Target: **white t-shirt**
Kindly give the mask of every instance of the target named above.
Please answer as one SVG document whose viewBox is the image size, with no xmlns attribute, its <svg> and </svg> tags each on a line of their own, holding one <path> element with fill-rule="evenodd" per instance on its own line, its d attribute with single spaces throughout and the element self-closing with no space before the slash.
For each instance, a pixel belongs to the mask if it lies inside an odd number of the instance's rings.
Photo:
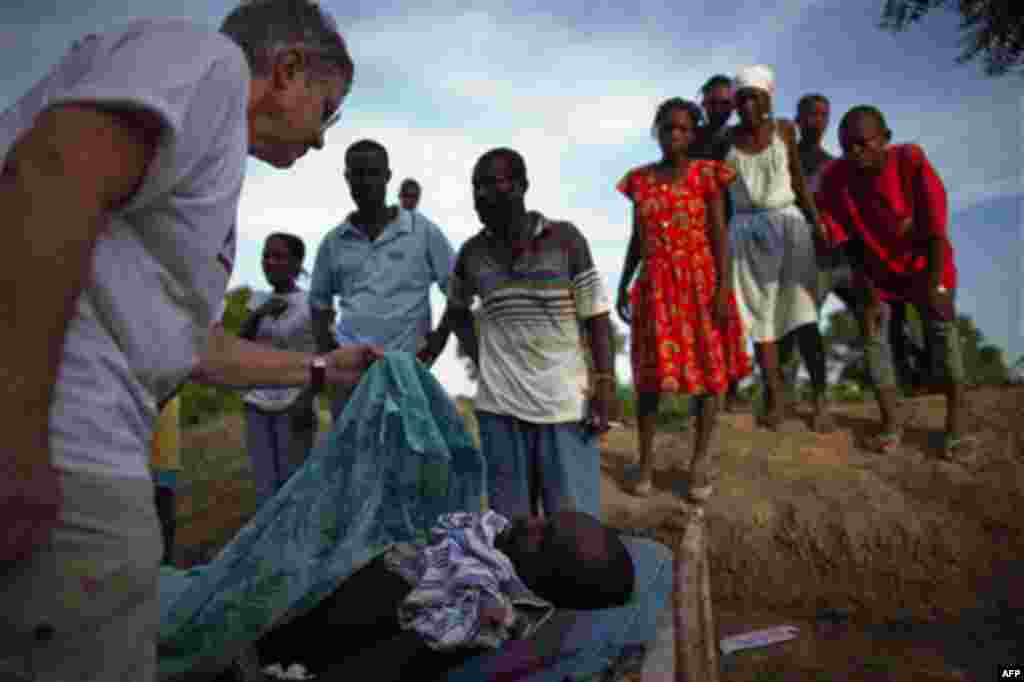
<svg viewBox="0 0 1024 682">
<path fill-rule="evenodd" d="M 79 41 L 49 73 L 0 117 L 0 161 L 44 109 L 59 103 L 103 103 L 145 109 L 158 115 L 165 124 L 158 151 L 136 196 L 112 217 L 95 247 L 90 277 L 68 327 L 50 418 L 50 452 L 56 468 L 116 477 L 149 478 L 147 458 L 157 414 L 157 404 L 187 378 L 208 339 L 209 329 L 219 314 L 234 260 L 236 212 L 248 154 L 247 107 L 251 74 L 242 50 L 228 38 L 208 28 L 182 20 L 145 20 Z"/>
<path fill-rule="evenodd" d="M 272 346 L 279 349 L 315 353 L 316 347 L 308 292 L 298 290 L 292 293 L 278 296 L 269 292 L 253 292 L 247 305 L 248 311 L 254 311 L 272 298 L 282 298 L 288 303 L 288 307 L 279 317 L 265 316 L 260 320 L 254 342 Z M 243 398 L 245 403 L 270 411 L 281 411 L 291 406 L 303 391 L 302 387 L 291 388 L 264 387 L 248 391 Z"/>
</svg>

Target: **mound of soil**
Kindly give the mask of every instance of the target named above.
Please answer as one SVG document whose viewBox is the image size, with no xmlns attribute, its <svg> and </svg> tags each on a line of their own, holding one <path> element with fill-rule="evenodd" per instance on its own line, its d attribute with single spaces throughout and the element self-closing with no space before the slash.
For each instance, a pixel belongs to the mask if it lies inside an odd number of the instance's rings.
<svg viewBox="0 0 1024 682">
<path fill-rule="evenodd" d="M 858 445 L 878 428 L 878 411 L 872 403 L 836 406 L 837 433 L 818 436 L 796 417 L 775 433 L 756 428 L 751 414 L 723 415 L 715 439 L 717 479 L 715 494 L 707 504 L 713 591 L 720 637 L 782 623 L 798 624 L 803 634 L 793 642 L 739 654 L 723 662 L 727 682 L 755 679 L 938 680 L 988 679 L 995 661 L 1007 661 L 1024 649 L 1024 513 L 1024 387 L 978 389 L 969 393 L 967 426 L 979 439 L 972 457 L 949 463 L 936 458 L 945 411 L 943 398 L 933 396 L 908 400 L 909 423 L 902 447 L 887 456 L 868 452 Z M 217 424 L 183 433 L 185 480 L 179 504 L 180 565 L 206 560 L 236 533 L 254 511 L 254 496 L 243 446 L 241 416 L 230 416 Z M 666 430 L 656 440 L 655 494 L 645 500 L 627 494 L 637 439 L 630 425 L 607 434 L 602 450 L 602 499 L 606 523 L 676 545 L 667 520 L 680 512 L 692 437 L 686 431 Z M 825 626 L 814 616 L 828 609 L 849 615 L 849 626 Z M 460 410 L 471 416 L 471 406 L 459 403 Z"/>
<path fill-rule="evenodd" d="M 1024 516 L 1018 512 L 1024 499 L 1024 388 L 982 389 L 969 393 L 968 427 L 979 439 L 971 457 L 950 463 L 935 457 L 944 419 L 944 399 L 936 396 L 909 401 L 909 424 L 902 448 L 883 456 L 863 450 L 857 445 L 878 427 L 877 409 L 871 404 L 837 407 L 838 431 L 827 435 L 814 434 L 795 419 L 777 433 L 754 428 L 752 415 L 723 415 L 716 438 L 718 479 L 714 496 L 708 503 L 713 590 L 717 598 L 754 610 L 839 608 L 874 622 L 897 617 L 929 622 L 946 621 L 977 605 L 979 595 L 991 591 L 993 580 L 1024 554 Z M 672 542 L 664 520 L 679 508 L 691 447 L 688 433 L 661 433 L 656 440 L 655 495 L 645 500 L 626 493 L 635 456 L 635 434 L 629 427 L 608 434 L 604 448 L 602 492 L 607 521 L 618 527 L 639 530 Z"/>
</svg>

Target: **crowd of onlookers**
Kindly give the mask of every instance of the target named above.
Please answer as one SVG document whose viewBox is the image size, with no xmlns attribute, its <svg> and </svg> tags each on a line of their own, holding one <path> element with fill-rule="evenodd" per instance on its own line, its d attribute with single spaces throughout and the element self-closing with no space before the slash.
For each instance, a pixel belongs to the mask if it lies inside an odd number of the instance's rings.
<svg viewBox="0 0 1024 682">
<path fill-rule="evenodd" d="M 173 547 L 177 393 L 187 380 L 244 390 L 246 443 L 260 502 L 275 494 L 307 456 L 317 433 L 316 396 L 332 385 L 331 415 L 341 418 L 364 371 L 388 351 L 410 353 L 432 365 L 453 332 L 480 372 L 475 400 L 490 508 L 516 523 L 524 541 L 556 533 L 560 511 L 600 518 L 598 435 L 608 430 L 616 399 L 609 297 L 581 228 L 525 206 L 529 182 L 524 156 L 508 147 L 486 151 L 472 167 L 471 190 L 481 229 L 455 251 L 440 227 L 418 210 L 421 186 L 411 179 L 401 184 L 398 207 L 386 201 L 391 171 L 386 147 L 364 139 L 345 150 L 345 178 L 356 210 L 318 246 L 308 292 L 298 287 L 306 245 L 293 233 L 274 233 L 263 244 L 263 269 L 271 291 L 252 295 L 240 334 L 227 333 L 220 322 L 235 256 L 237 208 L 248 154 L 283 169 L 323 143 L 351 88 L 355 69 L 337 25 L 320 5 L 302 0 L 242 2 L 216 33 L 186 21 L 148 20 L 78 41 L 53 69 L 0 117 L 0 210 L 9 219 L 17 253 L 0 294 L 9 340 L 3 408 L 24 417 L 11 422 L 0 494 L 3 630 L 0 659 L 19 659 L 37 680 L 92 679 L 150 680 L 155 674 L 159 563 Z M 963 369 L 955 319 L 956 276 L 943 184 L 919 145 L 894 145 L 882 111 L 856 106 L 839 121 L 840 160 L 820 146 L 830 115 L 828 98 L 811 94 L 798 102 L 796 125 L 776 115 L 772 69 L 755 65 L 706 83 L 701 105 L 675 97 L 657 107 L 652 130 L 661 156 L 624 174 L 616 186 L 633 205 L 632 229 L 615 309 L 631 327 L 633 374 L 637 392 L 640 471 L 635 493 L 650 493 L 656 410 L 664 392 L 694 395 L 696 423 L 689 497 L 698 504 L 711 495 L 710 445 L 720 405 L 737 405 L 739 384 L 752 370 L 745 339 L 750 338 L 765 394 L 759 423 L 773 429 L 785 418 L 783 366 L 796 349 L 810 374 L 812 426 L 823 433 L 833 429 L 819 319 L 824 298 L 831 292 L 858 315 L 882 426 L 868 445 L 884 453 L 899 445 L 903 425 L 897 377 L 911 355 L 900 328 L 908 303 L 920 313 L 927 341 L 911 362 L 947 394 L 948 414 L 941 455 L 951 458 L 971 443 L 963 424 Z M 448 299 L 435 329 L 428 294 L 436 283 Z"/>
<path fill-rule="evenodd" d="M 697 395 L 691 493 L 710 494 L 706 456 L 718 405 L 737 406 L 736 383 L 751 371 L 742 336 L 750 335 L 760 373 L 764 401 L 757 421 L 766 428 L 777 428 L 787 415 L 786 386 L 796 382 L 793 352 L 798 350 L 811 380 L 811 426 L 820 433 L 836 428 L 828 406 L 826 355 L 819 324 L 822 306 L 831 292 L 856 316 L 865 341 L 867 365 L 881 412 L 881 428 L 866 444 L 870 449 L 888 453 L 900 444 L 904 420 L 900 408 L 899 380 L 938 387 L 947 396 L 947 418 L 941 456 L 951 458 L 972 443 L 963 426 L 963 366 L 955 312 L 956 270 L 947 228 L 948 213 L 944 186 L 921 148 L 913 144 L 894 145 L 883 113 L 873 106 L 858 106 L 843 114 L 838 131 L 843 157 L 836 159 L 821 146 L 831 113 L 828 98 L 814 92 L 798 100 L 795 124 L 774 115 L 775 78 L 771 68 L 760 65 L 742 69 L 735 79 L 715 75 L 702 87 L 702 107 L 680 98 L 667 99 L 657 110 L 652 131 L 662 152 L 660 160 L 630 171 L 617 186 L 633 204 L 633 230 L 619 289 L 617 311 L 631 327 L 633 377 L 637 392 L 640 473 L 634 491 L 643 496 L 651 491 L 652 451 L 659 394 L 679 392 Z M 917 346 L 906 334 L 907 304 L 916 307 L 924 327 L 924 346 Z M 739 123 L 726 125 L 735 110 Z"/>
</svg>

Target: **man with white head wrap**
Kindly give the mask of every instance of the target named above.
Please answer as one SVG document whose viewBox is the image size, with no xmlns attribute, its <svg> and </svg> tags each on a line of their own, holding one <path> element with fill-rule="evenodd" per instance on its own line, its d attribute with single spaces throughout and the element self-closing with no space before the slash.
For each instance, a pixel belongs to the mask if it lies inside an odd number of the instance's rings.
<svg viewBox="0 0 1024 682">
<path fill-rule="evenodd" d="M 738 180 L 729 187 L 734 213 L 730 225 L 734 262 L 733 269 L 734 288 L 744 324 L 753 340 L 765 387 L 765 410 L 760 423 L 774 429 L 783 421 L 783 381 L 775 342 L 794 331 L 814 388 L 812 428 L 822 433 L 835 427 L 828 413 L 825 396 L 826 380 L 824 349 L 818 325 L 816 298 L 817 276 L 815 234 L 822 234 L 814 201 L 801 168 L 793 123 L 773 117 L 771 99 L 775 91 L 774 70 L 762 64 L 742 68 L 735 77 L 736 109 L 741 122 L 729 131 L 730 146 L 725 160 L 738 171 Z"/>
<path fill-rule="evenodd" d="M 752 65 L 740 70 L 737 74 L 734 83 L 734 87 L 737 92 L 745 88 L 755 88 L 764 91 L 770 96 L 774 96 L 775 92 L 775 82 L 774 73 L 771 68 L 764 65 Z"/>
</svg>

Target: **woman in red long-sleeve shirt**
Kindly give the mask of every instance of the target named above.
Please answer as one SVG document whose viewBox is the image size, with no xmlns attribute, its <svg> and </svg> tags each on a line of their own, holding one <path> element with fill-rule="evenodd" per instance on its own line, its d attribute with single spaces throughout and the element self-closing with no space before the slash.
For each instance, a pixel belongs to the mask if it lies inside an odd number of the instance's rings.
<svg viewBox="0 0 1024 682">
<path fill-rule="evenodd" d="M 889 303 L 910 302 L 919 310 L 933 353 L 933 376 L 940 378 L 948 403 L 943 455 L 950 458 L 971 441 L 964 434 L 963 365 L 954 304 L 957 279 L 953 250 L 947 232 L 948 211 L 946 193 L 942 182 L 919 145 L 889 145 L 891 133 L 880 110 L 863 105 L 850 110 L 840 123 L 839 138 L 844 155 L 827 170 L 816 198 L 822 220 L 830 231 L 833 244 L 848 242 L 858 251 L 860 265 L 853 271 L 854 289 L 862 293 L 861 324 L 865 335 L 867 362 L 882 412 L 882 430 L 871 445 L 884 453 L 899 445 L 903 424 L 887 326 L 890 318 Z"/>
</svg>

